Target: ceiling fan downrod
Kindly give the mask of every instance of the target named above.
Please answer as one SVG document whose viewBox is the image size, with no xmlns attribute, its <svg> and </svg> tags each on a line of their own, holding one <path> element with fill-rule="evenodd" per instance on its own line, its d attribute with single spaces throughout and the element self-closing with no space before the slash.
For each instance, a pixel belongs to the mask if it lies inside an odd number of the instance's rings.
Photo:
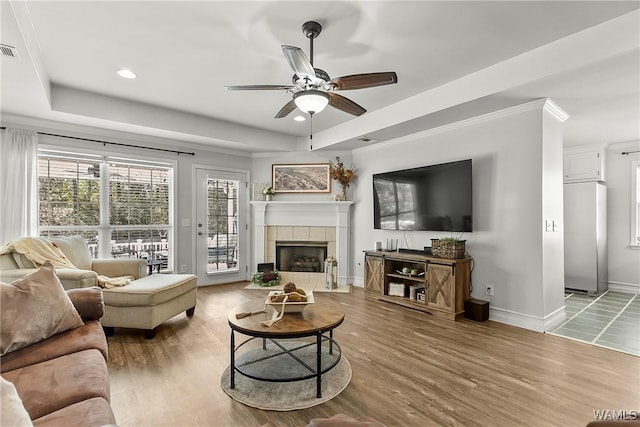
<svg viewBox="0 0 640 427">
<path fill-rule="evenodd" d="M 313 56 L 314 51 L 313 48 L 313 40 L 321 33 L 322 29 L 322 25 L 315 21 L 307 21 L 302 25 L 302 29 L 303 33 L 306 37 L 310 39 L 310 63 L 313 67 Z"/>
</svg>

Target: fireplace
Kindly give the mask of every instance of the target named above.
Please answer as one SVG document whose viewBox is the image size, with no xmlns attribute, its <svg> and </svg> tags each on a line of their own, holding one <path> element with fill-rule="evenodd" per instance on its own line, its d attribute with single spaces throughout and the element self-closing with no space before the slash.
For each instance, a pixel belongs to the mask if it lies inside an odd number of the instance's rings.
<svg viewBox="0 0 640 427">
<path fill-rule="evenodd" d="M 294 272 L 299 272 L 320 273 L 324 272 L 324 261 L 327 257 L 328 243 L 326 242 L 300 241 L 276 241 L 275 245 L 276 253 L 276 270 L 283 272 L 287 271 Z"/>
<path fill-rule="evenodd" d="M 338 260 L 337 281 L 339 286 L 348 284 L 350 218 L 350 207 L 353 202 L 295 201 L 252 201 L 254 218 L 255 258 L 256 263 L 283 263 L 277 259 L 278 246 L 294 246 L 304 248 L 293 268 L 298 271 L 285 270 L 290 267 L 281 265 L 275 268 L 281 273 L 281 280 L 285 283 L 289 281 L 303 285 L 325 285 L 324 261 L 330 256 Z M 309 253 L 309 246 L 323 246 L 322 251 Z"/>
</svg>

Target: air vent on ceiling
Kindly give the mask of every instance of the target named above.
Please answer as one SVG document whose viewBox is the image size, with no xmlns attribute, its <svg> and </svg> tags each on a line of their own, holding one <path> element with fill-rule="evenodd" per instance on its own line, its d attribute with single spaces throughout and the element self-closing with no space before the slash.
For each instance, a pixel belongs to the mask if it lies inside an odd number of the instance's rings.
<svg viewBox="0 0 640 427">
<path fill-rule="evenodd" d="M 5 56 L 17 59 L 20 59 L 17 49 L 15 47 L 0 43 L 0 49 L 2 56 Z"/>
<path fill-rule="evenodd" d="M 378 141 L 372 138 L 366 136 L 362 136 L 362 137 L 357 138 L 357 140 L 367 143 L 373 143 L 378 142 Z"/>
</svg>

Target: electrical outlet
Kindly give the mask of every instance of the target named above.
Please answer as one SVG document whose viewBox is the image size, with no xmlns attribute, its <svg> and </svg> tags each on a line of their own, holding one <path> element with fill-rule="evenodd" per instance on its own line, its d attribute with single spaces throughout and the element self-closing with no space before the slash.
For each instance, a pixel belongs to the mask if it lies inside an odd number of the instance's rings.
<svg viewBox="0 0 640 427">
<path fill-rule="evenodd" d="M 182 264 L 180 267 L 180 272 L 182 273 L 186 273 L 187 271 L 187 266 L 186 264 Z"/>
<path fill-rule="evenodd" d="M 494 294 L 494 289 L 493 285 L 489 284 L 487 284 L 485 290 L 485 294 L 491 296 L 495 295 Z"/>
</svg>

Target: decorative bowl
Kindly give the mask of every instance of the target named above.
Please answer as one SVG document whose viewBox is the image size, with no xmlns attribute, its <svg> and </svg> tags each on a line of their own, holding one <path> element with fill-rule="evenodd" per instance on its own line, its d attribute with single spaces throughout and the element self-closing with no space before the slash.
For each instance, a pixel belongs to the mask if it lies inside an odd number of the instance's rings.
<svg viewBox="0 0 640 427">
<path fill-rule="evenodd" d="M 312 291 L 306 291 L 307 301 L 305 302 L 273 302 L 269 299 L 272 295 L 281 294 L 284 292 L 282 291 L 270 291 L 267 297 L 266 301 L 266 305 L 270 305 L 279 312 L 281 311 L 284 303 L 284 313 L 298 313 L 302 312 L 307 305 L 314 303 L 314 297 Z"/>
</svg>

